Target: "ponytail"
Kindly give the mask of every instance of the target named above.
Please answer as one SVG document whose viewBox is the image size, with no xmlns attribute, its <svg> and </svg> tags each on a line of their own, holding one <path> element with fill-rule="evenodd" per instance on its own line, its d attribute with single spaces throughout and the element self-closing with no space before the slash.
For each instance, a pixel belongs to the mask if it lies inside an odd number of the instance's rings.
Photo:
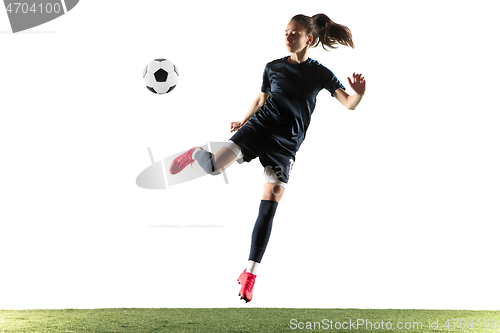
<svg viewBox="0 0 500 333">
<path fill-rule="evenodd" d="M 300 14 L 293 17 L 292 20 L 302 23 L 307 33 L 313 36 L 313 40 L 310 47 L 316 47 L 321 43 L 323 48 L 327 51 L 327 48 L 336 49 L 336 45 L 338 44 L 354 48 L 354 45 L 351 32 L 349 28 L 343 25 L 336 23 L 324 14 L 317 14 L 311 17 Z"/>
</svg>

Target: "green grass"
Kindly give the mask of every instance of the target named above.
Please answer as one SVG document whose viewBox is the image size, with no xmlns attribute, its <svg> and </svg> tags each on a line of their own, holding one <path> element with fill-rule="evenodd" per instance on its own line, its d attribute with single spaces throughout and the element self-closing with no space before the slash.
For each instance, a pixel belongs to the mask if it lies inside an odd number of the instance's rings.
<svg viewBox="0 0 500 333">
<path fill-rule="evenodd" d="M 62 310 L 0 310 L 0 332 L 105 332 L 109 333 L 116 332 L 204 332 L 365 332 L 500 332 L 500 324 L 496 329 L 483 327 L 488 322 L 494 326 L 500 321 L 500 311 L 423 310 L 402 310 L 338 309 L 294 309 L 260 308 L 170 309 L 131 309 L 105 309 L 83 310 L 70 309 Z M 438 329 L 429 328 L 429 323 L 434 323 L 438 321 Z M 395 327 L 399 323 L 406 324 L 408 329 Z M 335 329 L 336 322 L 338 327 L 343 324 L 345 328 Z M 387 328 L 388 322 L 392 323 L 392 330 Z M 366 326 L 366 322 L 371 322 L 372 326 Z M 448 327 L 445 327 L 448 319 Z"/>
</svg>

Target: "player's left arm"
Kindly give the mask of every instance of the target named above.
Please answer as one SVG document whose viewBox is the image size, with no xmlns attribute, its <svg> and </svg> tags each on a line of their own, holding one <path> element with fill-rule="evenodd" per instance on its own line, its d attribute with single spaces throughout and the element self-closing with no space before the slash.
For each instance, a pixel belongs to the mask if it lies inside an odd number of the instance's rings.
<svg viewBox="0 0 500 333">
<path fill-rule="evenodd" d="M 336 89 L 333 96 L 337 98 L 341 104 L 343 104 L 346 108 L 350 110 L 354 110 L 360 103 L 365 92 L 366 86 L 366 80 L 361 74 L 357 74 L 353 73 L 353 80 L 348 77 L 349 84 L 356 94 L 352 95 L 349 95 L 341 88 Z"/>
</svg>

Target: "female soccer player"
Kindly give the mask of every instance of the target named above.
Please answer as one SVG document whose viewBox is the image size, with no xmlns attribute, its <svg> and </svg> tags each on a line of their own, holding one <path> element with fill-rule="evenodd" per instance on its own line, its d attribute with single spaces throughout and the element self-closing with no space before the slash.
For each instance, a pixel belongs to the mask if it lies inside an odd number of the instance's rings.
<svg viewBox="0 0 500 333">
<path fill-rule="evenodd" d="M 304 139 L 315 105 L 317 93 L 325 88 L 348 109 L 354 110 L 360 102 L 365 92 L 366 82 L 362 75 L 353 73 L 352 79 L 348 78 L 349 83 L 355 94 L 351 96 L 345 92 L 345 88 L 331 71 L 316 61 L 308 57 L 308 49 L 322 44 L 323 48 L 336 48 L 336 43 L 354 48 L 351 32 L 347 27 L 334 22 L 324 14 L 318 14 L 311 17 L 304 15 L 295 15 L 288 24 L 285 31 L 285 41 L 289 56 L 270 62 L 265 67 L 261 91 L 242 121 L 231 122 L 231 132 L 236 132 L 224 147 L 214 154 L 195 147 L 175 159 L 170 166 L 170 173 L 177 174 L 187 166 L 197 161 L 206 172 L 214 175 L 219 174 L 231 165 L 235 160 L 249 162 L 258 156 L 264 168 L 264 189 L 256 222 L 252 233 L 250 253 L 246 268 L 237 280 L 241 284 L 240 297 L 248 303 L 252 298 L 257 269 L 261 261 L 270 237 L 273 219 L 279 202 L 283 196 L 295 158 L 296 153 Z"/>
</svg>

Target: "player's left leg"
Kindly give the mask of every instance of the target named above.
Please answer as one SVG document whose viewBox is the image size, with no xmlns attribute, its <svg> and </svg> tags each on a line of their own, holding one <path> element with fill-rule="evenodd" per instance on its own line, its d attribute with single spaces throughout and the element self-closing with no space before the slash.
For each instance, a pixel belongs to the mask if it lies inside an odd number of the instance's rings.
<svg viewBox="0 0 500 333">
<path fill-rule="evenodd" d="M 266 168 L 264 172 L 264 177 L 265 181 L 263 194 L 259 210 L 259 214 L 253 229 L 250 253 L 249 259 L 246 270 L 240 276 L 238 280 L 241 285 L 240 293 L 240 297 L 247 302 L 253 298 L 253 288 L 255 281 L 257 269 L 261 261 L 267 246 L 271 233 L 274 216 L 279 202 L 284 194 L 286 183 L 278 179 L 271 168 Z"/>
<path fill-rule="evenodd" d="M 276 201 L 275 202 L 279 203 L 284 193 L 286 185 L 285 183 L 279 184 L 272 182 L 264 184 L 264 190 L 262 198 L 262 200 Z"/>
<path fill-rule="evenodd" d="M 267 247 L 271 234 L 274 217 L 279 203 L 285 191 L 284 183 L 281 185 L 274 183 L 266 183 L 264 186 L 264 190 L 259 209 L 259 213 L 253 229 L 251 241 L 251 246 L 248 265 L 247 266 L 247 272 L 254 274 L 256 274 L 259 265 Z"/>
<path fill-rule="evenodd" d="M 251 247 L 248 266 L 247 267 L 247 272 L 255 274 L 259 264 L 261 261 L 267 246 L 271 233 L 273 220 L 279 203 L 285 192 L 286 184 L 275 176 L 271 168 L 266 168 L 264 172 L 264 176 L 267 181 L 264 185 L 264 189 L 259 210 L 259 214 L 253 229 Z"/>
</svg>

